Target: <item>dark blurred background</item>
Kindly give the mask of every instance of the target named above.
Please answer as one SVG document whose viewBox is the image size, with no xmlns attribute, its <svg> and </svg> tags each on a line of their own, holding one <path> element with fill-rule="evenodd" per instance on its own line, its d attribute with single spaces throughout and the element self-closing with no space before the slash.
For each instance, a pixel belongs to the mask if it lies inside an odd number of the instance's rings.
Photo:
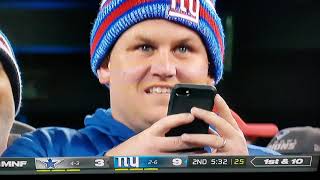
<svg viewBox="0 0 320 180">
<path fill-rule="evenodd" d="M 217 0 L 217 10 L 223 20 L 226 36 L 225 77 L 217 86 L 219 92 L 225 98 L 229 105 L 233 109 L 244 119 L 248 122 L 263 123 L 275 123 L 280 129 L 296 126 L 315 126 L 320 127 L 319 110 L 320 105 L 319 100 L 320 52 L 320 3 L 315 0 L 271 0 L 267 1 L 255 0 Z M 99 7 L 100 0 L 0 0 L 0 28 L 8 37 L 12 43 L 22 71 L 24 88 L 23 95 L 23 106 L 17 119 L 37 127 L 50 126 L 64 126 L 74 128 L 82 128 L 85 115 L 94 113 L 97 107 L 109 107 L 109 97 L 107 88 L 102 86 L 91 72 L 89 61 L 89 35 Z"/>
</svg>

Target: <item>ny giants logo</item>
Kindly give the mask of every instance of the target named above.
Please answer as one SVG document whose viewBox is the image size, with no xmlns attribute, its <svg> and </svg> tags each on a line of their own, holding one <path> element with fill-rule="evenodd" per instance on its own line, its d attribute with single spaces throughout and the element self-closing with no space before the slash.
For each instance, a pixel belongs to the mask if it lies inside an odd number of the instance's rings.
<svg viewBox="0 0 320 180">
<path fill-rule="evenodd" d="M 171 7 L 169 13 L 170 16 L 183 18 L 190 21 L 197 23 L 199 22 L 199 16 L 200 4 L 200 0 L 171 0 Z"/>
</svg>

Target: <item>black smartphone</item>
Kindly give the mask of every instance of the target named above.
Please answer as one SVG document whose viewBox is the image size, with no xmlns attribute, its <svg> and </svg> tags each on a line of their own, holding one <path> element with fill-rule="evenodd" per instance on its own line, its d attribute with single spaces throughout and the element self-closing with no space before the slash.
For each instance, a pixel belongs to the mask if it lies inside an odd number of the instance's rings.
<svg viewBox="0 0 320 180">
<path fill-rule="evenodd" d="M 210 111 L 213 109 L 214 103 L 214 99 L 217 92 L 216 87 L 207 85 L 183 84 L 178 84 L 174 86 L 171 92 L 167 115 L 182 113 L 190 113 L 192 107 L 196 107 Z M 166 133 L 166 136 L 179 136 L 184 133 L 199 134 L 207 134 L 208 132 L 209 125 L 202 120 L 195 119 L 192 123 L 180 126 L 172 129 Z"/>
</svg>

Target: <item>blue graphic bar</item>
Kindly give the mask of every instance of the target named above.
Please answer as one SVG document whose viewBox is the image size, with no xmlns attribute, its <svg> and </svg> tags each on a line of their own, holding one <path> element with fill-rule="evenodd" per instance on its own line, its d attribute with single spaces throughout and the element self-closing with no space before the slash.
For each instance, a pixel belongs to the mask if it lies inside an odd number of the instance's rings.
<svg viewBox="0 0 320 180">
<path fill-rule="evenodd" d="M 14 51 L 18 54 L 18 53 L 27 54 L 65 54 L 82 53 L 89 53 L 89 48 L 77 46 L 58 46 L 60 45 L 54 46 L 42 45 L 39 45 L 35 46 L 20 46 L 14 47 Z"/>
</svg>

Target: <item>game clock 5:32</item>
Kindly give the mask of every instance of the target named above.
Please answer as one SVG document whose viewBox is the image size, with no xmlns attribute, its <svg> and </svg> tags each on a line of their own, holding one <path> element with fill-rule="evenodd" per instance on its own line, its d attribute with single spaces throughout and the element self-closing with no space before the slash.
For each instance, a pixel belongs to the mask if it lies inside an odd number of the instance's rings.
<svg viewBox="0 0 320 180">
<path fill-rule="evenodd" d="M 246 158 L 235 157 L 231 158 L 227 158 L 223 157 L 225 158 L 212 158 L 210 161 L 211 165 L 215 165 L 230 166 L 245 166 L 246 164 Z"/>
<path fill-rule="evenodd" d="M 189 159 L 189 167 L 195 167 L 193 168 L 200 167 L 210 168 L 215 167 L 245 167 L 246 165 L 246 158 L 242 157 L 193 157 Z"/>
</svg>

